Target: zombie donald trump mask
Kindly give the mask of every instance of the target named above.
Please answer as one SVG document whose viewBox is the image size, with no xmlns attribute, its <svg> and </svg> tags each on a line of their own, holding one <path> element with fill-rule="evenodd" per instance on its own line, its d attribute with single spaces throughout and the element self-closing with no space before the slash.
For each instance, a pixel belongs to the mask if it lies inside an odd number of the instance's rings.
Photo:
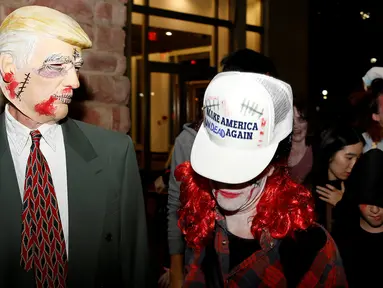
<svg viewBox="0 0 383 288">
<path fill-rule="evenodd" d="M 67 15 L 50 8 L 39 6 L 27 6 L 18 9 L 11 13 L 3 22 L 0 27 L 0 71 L 1 75 L 0 84 L 2 92 L 12 105 L 24 115 L 37 123 L 43 123 L 56 122 L 66 117 L 73 90 L 79 87 L 78 72 L 83 63 L 81 51 L 92 46 L 90 39 L 77 22 Z"/>
</svg>

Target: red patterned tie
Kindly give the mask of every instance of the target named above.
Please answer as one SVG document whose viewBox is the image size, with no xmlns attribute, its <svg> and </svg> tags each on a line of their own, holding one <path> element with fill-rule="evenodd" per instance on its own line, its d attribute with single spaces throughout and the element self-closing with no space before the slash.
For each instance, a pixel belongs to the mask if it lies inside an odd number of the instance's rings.
<svg viewBox="0 0 383 288">
<path fill-rule="evenodd" d="M 36 283 L 37 287 L 66 287 L 65 283 L 67 272 L 67 259 L 66 248 L 62 225 L 59 213 L 58 205 L 50 171 L 48 164 L 40 149 L 40 140 L 42 136 L 38 130 L 30 132 L 32 139 L 32 144 L 27 164 L 25 184 L 24 188 L 25 192 L 23 201 L 22 224 L 21 247 L 21 266 L 27 271 L 34 269 Z"/>
</svg>

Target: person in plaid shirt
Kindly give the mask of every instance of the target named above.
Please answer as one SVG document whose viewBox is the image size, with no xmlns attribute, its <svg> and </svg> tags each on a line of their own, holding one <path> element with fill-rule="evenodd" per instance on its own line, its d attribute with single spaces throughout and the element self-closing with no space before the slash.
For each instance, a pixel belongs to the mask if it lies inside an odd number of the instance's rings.
<svg viewBox="0 0 383 288">
<path fill-rule="evenodd" d="M 191 153 L 191 160 L 178 166 L 174 175 L 181 184 L 181 207 L 179 211 L 179 226 L 185 236 L 187 247 L 185 254 L 185 287 L 348 287 L 341 260 L 336 246 L 332 238 L 324 228 L 315 223 L 313 202 L 310 192 L 300 185 L 292 181 L 288 175 L 286 152 L 291 145 L 293 111 L 292 89 L 287 83 L 262 74 L 239 72 L 221 72 L 213 79 L 206 90 L 204 98 L 204 121 L 197 134 Z"/>
</svg>

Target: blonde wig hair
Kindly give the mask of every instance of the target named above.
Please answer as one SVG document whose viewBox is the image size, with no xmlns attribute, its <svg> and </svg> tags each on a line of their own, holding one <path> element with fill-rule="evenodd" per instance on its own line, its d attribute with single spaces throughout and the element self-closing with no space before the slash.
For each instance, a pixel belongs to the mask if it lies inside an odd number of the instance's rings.
<svg viewBox="0 0 383 288">
<path fill-rule="evenodd" d="M 20 68 L 29 62 L 30 58 L 33 54 L 36 42 L 41 37 L 57 39 L 69 44 L 73 45 L 81 49 L 86 49 L 91 47 L 92 43 L 88 36 L 76 21 L 70 17 L 56 10 L 47 7 L 39 6 L 24 6 L 14 11 L 5 18 L 0 27 L 0 53 L 6 53 L 11 55 L 17 67 Z"/>
</svg>

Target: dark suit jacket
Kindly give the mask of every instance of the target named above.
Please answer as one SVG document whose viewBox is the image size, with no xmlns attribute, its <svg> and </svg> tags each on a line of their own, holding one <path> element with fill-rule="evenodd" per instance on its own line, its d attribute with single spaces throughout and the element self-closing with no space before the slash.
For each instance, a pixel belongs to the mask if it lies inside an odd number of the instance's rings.
<svg viewBox="0 0 383 288">
<path fill-rule="evenodd" d="M 68 287 L 148 287 L 148 253 L 146 223 L 142 190 L 136 159 L 134 147 L 129 136 L 97 127 L 67 118 L 62 124 L 66 152 L 69 222 Z M 33 273 L 23 271 L 20 267 L 21 218 L 22 204 L 6 133 L 4 113 L 0 117 L 0 287 L 34 287 Z"/>
</svg>

